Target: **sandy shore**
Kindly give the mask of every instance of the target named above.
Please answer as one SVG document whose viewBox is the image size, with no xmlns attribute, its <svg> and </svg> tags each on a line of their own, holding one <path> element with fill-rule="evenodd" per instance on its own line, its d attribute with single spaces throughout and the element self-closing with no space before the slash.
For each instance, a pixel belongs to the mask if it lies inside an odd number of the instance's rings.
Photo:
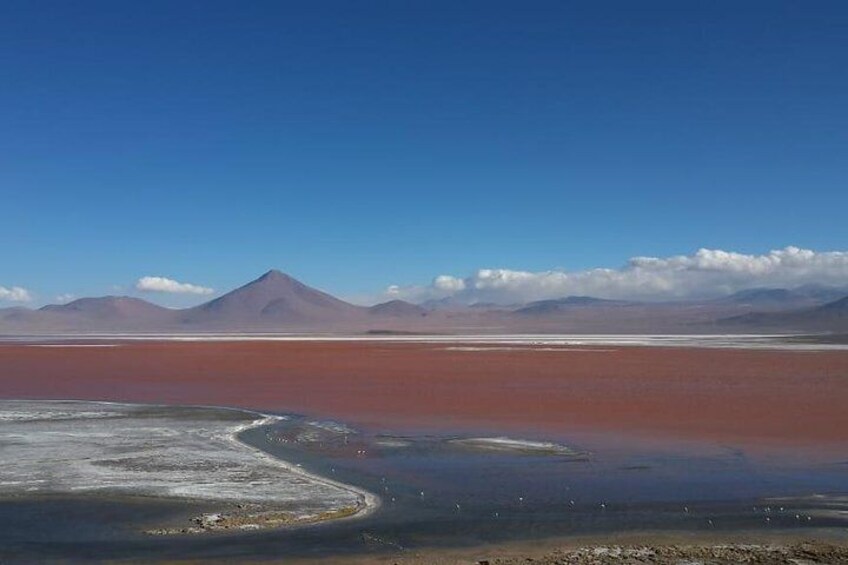
<svg viewBox="0 0 848 565">
<path fill-rule="evenodd" d="M 635 347 L 547 351 L 457 350 L 430 344 L 355 342 L 284 342 L 188 343 L 129 343 L 109 348 L 39 348 L 8 344 L 0 345 L 0 398 L 79 398 L 159 403 L 225 405 L 272 411 L 288 411 L 335 418 L 362 427 L 399 430 L 416 428 L 469 429 L 557 435 L 578 431 L 622 431 L 654 437 L 720 441 L 739 445 L 820 446 L 842 449 L 848 442 L 848 352 L 824 352 Z"/>
</svg>

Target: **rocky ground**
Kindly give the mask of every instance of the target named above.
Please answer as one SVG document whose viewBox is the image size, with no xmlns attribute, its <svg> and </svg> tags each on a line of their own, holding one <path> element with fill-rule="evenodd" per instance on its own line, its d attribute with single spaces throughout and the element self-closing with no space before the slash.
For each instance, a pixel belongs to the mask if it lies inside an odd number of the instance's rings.
<svg viewBox="0 0 848 565">
<path fill-rule="evenodd" d="M 271 508 L 262 505 L 250 504 L 240 504 L 232 508 L 219 512 L 211 512 L 192 517 L 187 524 L 175 527 L 164 527 L 145 529 L 144 533 L 151 535 L 160 535 L 200 534 L 208 532 L 242 531 L 308 525 L 335 519 L 347 518 L 355 515 L 363 509 L 358 506 L 352 506 L 323 511 L 319 513 L 301 513 Z"/>
<path fill-rule="evenodd" d="M 641 565 L 717 565 L 746 564 L 771 565 L 848 564 L 848 546 L 811 541 L 787 545 L 732 544 L 720 545 L 591 546 L 572 549 L 556 550 L 547 555 L 529 558 L 496 558 L 477 561 L 478 565 Z"/>
</svg>

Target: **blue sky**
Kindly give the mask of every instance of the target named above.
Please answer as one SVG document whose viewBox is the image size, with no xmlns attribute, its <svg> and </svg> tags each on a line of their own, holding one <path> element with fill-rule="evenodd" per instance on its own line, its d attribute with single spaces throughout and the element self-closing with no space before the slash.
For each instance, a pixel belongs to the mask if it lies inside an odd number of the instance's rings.
<svg viewBox="0 0 848 565">
<path fill-rule="evenodd" d="M 139 277 L 159 275 L 224 291 L 275 266 L 336 295 L 368 296 L 392 284 L 425 285 L 437 274 L 467 275 L 482 267 L 540 271 L 621 267 L 633 256 L 693 255 L 701 247 L 759 255 L 791 245 L 819 251 L 848 250 L 848 4 L 841 2 L 363 2 L 4 2 L 0 9 L 0 242 L 0 286 L 30 289 L 36 305 L 67 293 L 77 296 L 129 292 Z M 161 297 L 163 303 L 197 302 L 201 296 Z"/>
</svg>

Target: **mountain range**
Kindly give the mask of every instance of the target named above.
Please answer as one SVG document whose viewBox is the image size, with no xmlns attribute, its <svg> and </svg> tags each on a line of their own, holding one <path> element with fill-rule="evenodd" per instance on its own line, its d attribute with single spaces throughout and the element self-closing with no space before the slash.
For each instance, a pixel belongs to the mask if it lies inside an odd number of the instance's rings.
<svg viewBox="0 0 848 565">
<path fill-rule="evenodd" d="M 698 301 L 644 302 L 610 300 L 586 296 L 573 296 L 514 305 L 476 304 L 467 306 L 451 301 L 431 301 L 421 305 L 395 300 L 369 307 L 355 305 L 311 287 L 280 271 L 272 270 L 247 284 L 201 305 L 184 309 L 164 308 L 138 298 L 123 296 L 83 298 L 65 304 L 45 306 L 36 310 L 19 307 L 0 309 L 0 334 L 15 335 L 50 333 L 115 332 L 125 333 L 188 332 L 240 332 L 373 333 L 397 332 L 510 333 L 554 332 L 569 333 L 687 333 L 768 331 L 773 332 L 848 332 L 848 289 L 807 285 L 793 289 L 773 288 L 753 288 L 716 299 Z"/>
</svg>

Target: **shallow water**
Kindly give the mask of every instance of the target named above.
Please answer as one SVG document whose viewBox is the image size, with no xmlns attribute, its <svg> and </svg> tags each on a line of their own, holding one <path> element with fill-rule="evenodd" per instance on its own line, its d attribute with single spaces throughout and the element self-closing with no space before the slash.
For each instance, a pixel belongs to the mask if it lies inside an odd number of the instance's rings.
<svg viewBox="0 0 848 565">
<path fill-rule="evenodd" d="M 272 425 L 243 432 L 240 439 L 313 472 L 378 493 L 383 501 L 379 510 L 369 517 L 315 526 L 232 535 L 212 534 L 165 538 L 144 536 L 139 530 L 154 523 L 187 521 L 197 505 L 152 499 L 113 499 L 82 497 L 17 498 L 0 502 L 0 559 L 27 561 L 60 557 L 75 559 L 142 559 L 266 557 L 285 555 L 322 555 L 357 552 L 393 552 L 429 546 L 463 546 L 541 537 L 649 530 L 733 531 L 817 528 L 846 525 L 840 517 L 826 516 L 818 510 L 827 499 L 768 502 L 767 497 L 805 497 L 815 493 L 848 493 L 848 465 L 836 463 L 807 463 L 791 459 L 753 460 L 741 452 L 717 446 L 660 448 L 602 437 L 547 438 L 556 448 L 539 450 L 537 445 L 506 444 L 510 449 L 492 449 L 487 445 L 451 436 L 373 434 L 353 430 L 342 425 L 293 417 Z"/>
</svg>

